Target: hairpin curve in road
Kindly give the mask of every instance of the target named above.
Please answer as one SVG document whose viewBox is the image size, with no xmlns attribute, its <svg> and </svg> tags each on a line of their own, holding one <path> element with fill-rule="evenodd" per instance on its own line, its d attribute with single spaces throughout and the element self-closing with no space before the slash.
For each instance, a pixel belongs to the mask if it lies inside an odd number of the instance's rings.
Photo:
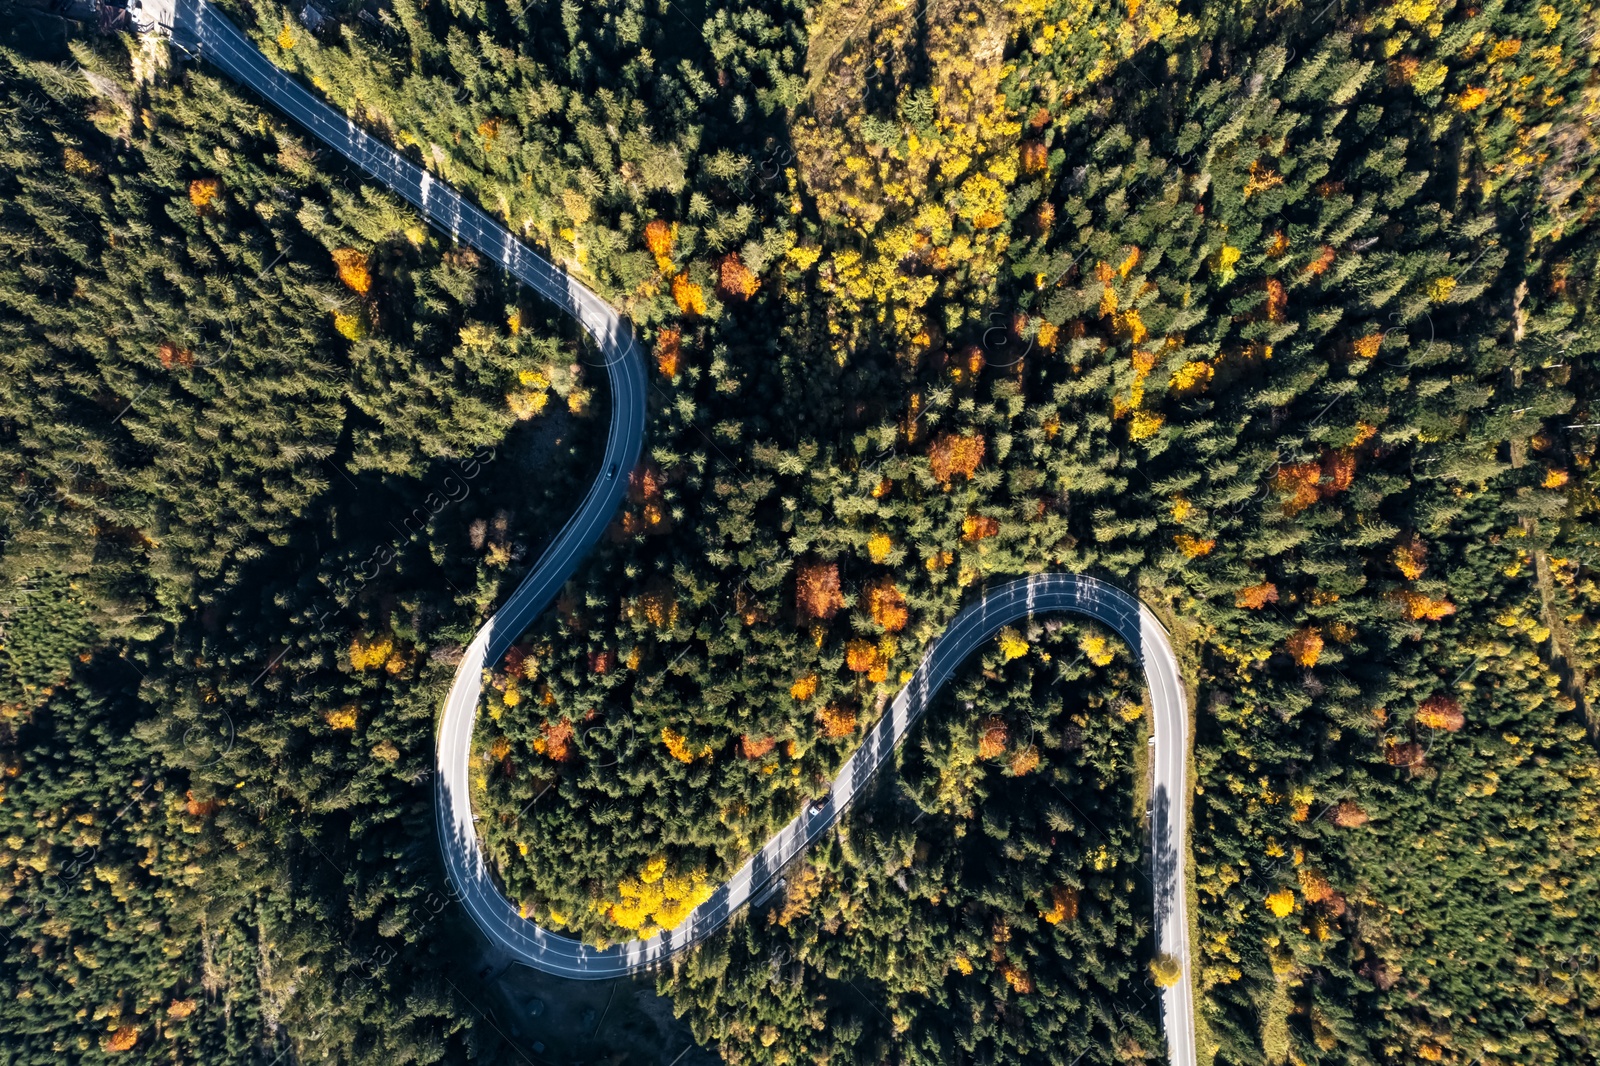
<svg viewBox="0 0 1600 1066">
<path fill-rule="evenodd" d="M 839 771 L 825 802 L 804 809 L 673 930 L 601 949 L 552 932 L 521 916 L 490 875 L 476 834 L 467 786 L 472 736 L 485 671 L 551 602 L 602 535 L 624 494 L 627 480 L 607 472 L 634 469 L 641 454 L 647 395 L 646 369 L 633 329 L 590 289 L 537 254 L 455 190 L 372 137 L 275 66 L 226 18 L 204 0 L 146 0 L 140 23 L 169 29 L 175 42 L 252 89 L 346 158 L 418 209 L 433 226 L 481 252 L 581 324 L 604 355 L 613 401 L 604 457 L 587 495 L 528 576 L 467 646 L 448 695 L 437 739 L 438 821 L 446 868 L 457 897 L 486 936 L 512 957 L 541 971 L 576 979 L 609 979 L 649 969 L 709 936 L 776 880 L 782 869 L 829 829 L 896 749 L 940 689 L 963 661 L 1006 625 L 1037 615 L 1072 612 L 1108 625 L 1132 647 L 1145 672 L 1153 713 L 1151 828 L 1156 949 L 1180 961 L 1182 978 L 1160 994 L 1171 1063 L 1196 1066 L 1185 882 L 1187 707 L 1181 676 L 1166 630 L 1146 606 L 1123 590 L 1096 578 L 1073 574 L 1045 574 L 1000 584 L 963 609 L 927 650 L 911 679 Z"/>
</svg>

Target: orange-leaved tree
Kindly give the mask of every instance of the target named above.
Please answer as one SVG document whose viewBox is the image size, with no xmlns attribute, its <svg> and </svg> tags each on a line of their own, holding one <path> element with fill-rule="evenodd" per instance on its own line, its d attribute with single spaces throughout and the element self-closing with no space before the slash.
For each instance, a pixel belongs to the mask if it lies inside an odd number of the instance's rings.
<svg viewBox="0 0 1600 1066">
<path fill-rule="evenodd" d="M 744 300 L 755 294 L 759 287 L 759 279 L 743 263 L 736 252 L 731 252 L 720 261 L 719 270 L 718 291 L 724 298 Z"/>
<path fill-rule="evenodd" d="M 797 615 L 802 622 L 830 620 L 845 603 L 840 583 L 838 564 L 833 562 L 815 562 L 801 565 L 798 569 L 796 580 L 796 605 Z"/>
<path fill-rule="evenodd" d="M 670 226 L 664 220 L 656 219 L 647 224 L 644 234 L 647 247 L 654 257 L 662 274 L 669 274 L 672 269 L 671 257 L 676 233 L 676 226 Z"/>
<path fill-rule="evenodd" d="M 1421 725 L 1448 732 L 1455 732 L 1462 728 L 1466 721 L 1460 703 L 1455 699 L 1442 693 L 1432 695 L 1420 706 L 1416 715 L 1416 721 Z"/>
<path fill-rule="evenodd" d="M 890 632 L 900 632 L 908 624 L 909 616 L 905 598 L 896 585 L 893 577 L 885 576 L 869 584 L 866 589 L 869 611 L 874 621 Z"/>
<path fill-rule="evenodd" d="M 948 433 L 934 440 L 929 449 L 930 467 L 935 478 L 947 488 L 957 475 L 970 479 L 984 458 L 986 449 L 986 439 L 981 435 L 971 435 Z"/>
<path fill-rule="evenodd" d="M 347 287 L 358 294 L 364 295 L 370 290 L 371 278 L 368 267 L 368 257 L 363 253 L 353 248 L 341 248 L 333 251 L 331 255 L 336 265 L 340 279 Z"/>
</svg>

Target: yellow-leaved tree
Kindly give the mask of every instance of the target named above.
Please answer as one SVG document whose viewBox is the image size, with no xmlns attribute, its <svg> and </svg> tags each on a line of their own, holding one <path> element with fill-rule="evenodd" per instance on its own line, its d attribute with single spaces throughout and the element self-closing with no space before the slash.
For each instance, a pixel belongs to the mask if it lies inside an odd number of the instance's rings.
<svg viewBox="0 0 1600 1066">
<path fill-rule="evenodd" d="M 660 930 L 671 930 L 683 922 L 692 910 L 711 897 L 715 886 L 709 883 L 705 871 L 699 868 L 681 872 L 673 872 L 665 855 L 650 858 L 637 875 L 621 881 L 613 898 L 596 903 L 595 907 L 614 924 L 642 938 L 647 938 Z"/>
</svg>

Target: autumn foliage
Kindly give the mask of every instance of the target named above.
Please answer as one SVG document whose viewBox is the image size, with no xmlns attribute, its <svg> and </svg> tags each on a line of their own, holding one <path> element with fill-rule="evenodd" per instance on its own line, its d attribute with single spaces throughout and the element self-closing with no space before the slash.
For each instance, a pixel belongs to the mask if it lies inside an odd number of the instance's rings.
<svg viewBox="0 0 1600 1066">
<path fill-rule="evenodd" d="M 654 583 L 643 591 L 636 601 L 638 609 L 647 623 L 656 630 L 666 629 L 676 624 L 678 613 L 678 607 L 670 585 L 664 582 Z"/>
<path fill-rule="evenodd" d="M 1334 825 L 1344 828 L 1355 828 L 1364 825 L 1369 821 L 1369 817 L 1360 805 L 1353 800 L 1346 799 L 1340 801 L 1332 811 L 1330 818 Z"/>
<path fill-rule="evenodd" d="M 1181 962 L 1172 955 L 1163 953 L 1151 961 L 1149 965 L 1149 970 L 1156 987 L 1163 989 L 1173 987 L 1182 979 L 1183 971 Z"/>
<path fill-rule="evenodd" d="M 1416 715 L 1416 722 L 1430 728 L 1447 732 L 1456 732 L 1464 726 L 1465 719 L 1460 703 L 1452 697 L 1442 694 L 1432 695 L 1420 706 Z"/>
<path fill-rule="evenodd" d="M 1320 486 L 1321 474 L 1320 465 L 1313 463 L 1284 464 L 1274 475 L 1272 483 L 1273 490 L 1285 497 L 1282 503 L 1283 511 L 1289 515 L 1295 515 L 1307 509 L 1321 498 Z"/>
<path fill-rule="evenodd" d="M 964 519 L 962 525 L 962 539 L 970 543 L 980 541 L 997 535 L 1000 530 L 1000 523 L 995 519 L 989 516 L 978 514 L 969 514 Z"/>
<path fill-rule="evenodd" d="M 869 612 L 874 621 L 891 633 L 904 629 L 909 619 L 909 614 L 904 596 L 899 590 L 892 577 L 886 576 L 869 584 L 866 591 Z"/>
<path fill-rule="evenodd" d="M 1392 742 L 1385 746 L 1385 760 L 1390 766 L 1409 769 L 1421 767 L 1425 761 L 1425 753 L 1422 745 L 1415 741 L 1405 741 L 1403 742 Z"/>
<path fill-rule="evenodd" d="M 1417 580 L 1426 569 L 1427 545 L 1420 538 L 1413 536 L 1395 547 L 1390 559 L 1407 580 Z"/>
<path fill-rule="evenodd" d="M 158 357 L 163 368 L 171 369 L 176 366 L 185 369 L 193 368 L 194 360 L 192 351 L 179 348 L 170 342 L 163 341 L 158 347 Z"/>
<path fill-rule="evenodd" d="M 824 737 L 836 739 L 851 735 L 855 731 L 857 719 L 855 713 L 848 708 L 829 706 L 818 711 L 818 717 Z"/>
<path fill-rule="evenodd" d="M 1320 500 L 1330 498 L 1348 489 L 1353 482 L 1355 467 L 1355 454 L 1352 448 L 1325 450 L 1318 462 L 1287 464 L 1279 468 L 1272 481 L 1272 488 L 1283 497 L 1282 507 L 1285 514 L 1292 516 L 1305 510 Z"/>
<path fill-rule="evenodd" d="M 572 722 L 564 717 L 559 720 L 543 722 L 541 729 L 543 748 L 542 754 L 556 762 L 569 762 L 574 756 L 572 744 L 574 733 Z"/>
<path fill-rule="evenodd" d="M 877 644 L 861 639 L 852 640 L 846 644 L 846 665 L 851 671 L 866 674 L 868 681 L 875 683 L 887 680 L 889 664 L 896 649 L 894 639 L 887 636 Z"/>
<path fill-rule="evenodd" d="M 644 234 L 647 247 L 655 258 L 658 266 L 662 273 L 671 272 L 671 257 L 675 236 L 674 229 L 662 220 L 657 219 L 646 225 Z"/>
<path fill-rule="evenodd" d="M 711 754 L 712 748 L 709 744 L 697 752 L 690 747 L 686 736 L 668 727 L 663 727 L 661 734 L 661 739 L 669 754 L 678 761 L 685 763 L 692 763 L 695 759 Z"/>
<path fill-rule="evenodd" d="M 984 458 L 987 440 L 981 435 L 952 434 L 944 435 L 934 440 L 928 451 L 932 473 L 939 482 L 947 487 L 957 475 L 970 479 Z"/>
<path fill-rule="evenodd" d="M 1048 147 L 1040 141 L 1025 141 L 1019 147 L 1019 162 L 1023 171 L 1027 173 L 1039 173 L 1045 171 L 1048 165 Z"/>
<path fill-rule="evenodd" d="M 1079 894 L 1076 888 L 1069 886 L 1058 886 L 1051 889 L 1051 906 L 1049 910 L 1040 912 L 1041 919 L 1053 925 L 1065 922 L 1070 923 L 1076 919 L 1079 907 Z"/>
<path fill-rule="evenodd" d="M 1270 322 L 1282 322 L 1284 318 L 1284 312 L 1287 305 L 1287 294 L 1282 282 L 1275 278 L 1269 278 L 1266 283 L 1265 315 Z"/>
<path fill-rule="evenodd" d="M 1011 774 L 1019 777 L 1030 773 L 1040 765 L 1041 757 L 1037 748 L 1033 744 L 1015 751 L 1010 761 L 1009 766 Z"/>
<path fill-rule="evenodd" d="M 1352 449 L 1342 448 L 1327 451 L 1322 458 L 1322 476 L 1321 493 L 1324 498 L 1329 498 L 1349 489 L 1354 480 L 1355 464 L 1355 456 Z"/>
<path fill-rule="evenodd" d="M 623 535 L 642 533 L 657 535 L 669 532 L 673 524 L 670 520 L 663 493 L 665 481 L 661 471 L 653 464 L 646 463 L 638 467 L 629 475 L 628 498 L 631 503 L 644 505 L 640 511 L 625 510 L 621 517 L 620 530 Z"/>
<path fill-rule="evenodd" d="M 1303 897 L 1308 903 L 1315 904 L 1321 903 L 1333 897 L 1335 893 L 1329 882 L 1319 873 L 1308 867 L 1304 867 L 1297 871 L 1297 876 Z"/>
<path fill-rule="evenodd" d="M 537 662 L 525 647 L 513 646 L 506 653 L 501 662 L 506 675 L 511 677 L 526 676 L 530 679 L 537 676 Z"/>
<path fill-rule="evenodd" d="M 383 667 L 390 673 L 396 673 L 404 663 L 403 657 L 396 653 L 392 635 L 379 634 L 366 639 L 359 637 L 353 639 L 350 646 L 350 657 L 352 668 L 358 671 Z"/>
<path fill-rule="evenodd" d="M 1320 276 L 1333 264 L 1337 256 L 1336 250 L 1327 245 L 1321 245 L 1318 254 L 1305 268 L 1305 274 L 1312 277 Z"/>
<path fill-rule="evenodd" d="M 221 183 L 215 178 L 195 179 L 191 182 L 188 193 L 190 202 L 197 214 L 206 214 L 211 210 L 210 206 L 213 200 L 221 193 Z"/>
<path fill-rule="evenodd" d="M 1407 621 L 1439 621 L 1455 613 L 1456 609 L 1454 604 L 1446 600 L 1435 600 L 1425 595 L 1408 589 L 1396 593 L 1394 597 L 1400 606 L 1402 617 Z"/>
<path fill-rule="evenodd" d="M 796 603 L 797 615 L 802 623 L 817 620 L 830 620 L 845 603 L 840 583 L 838 564 L 831 562 L 817 562 L 799 566 L 796 581 Z"/>
<path fill-rule="evenodd" d="M 370 289 L 371 279 L 368 267 L 368 258 L 364 253 L 352 248 L 339 248 L 331 253 L 341 281 L 350 289 L 358 294 L 365 295 Z"/>
<path fill-rule="evenodd" d="M 662 499 L 664 482 L 663 474 L 654 464 L 646 463 L 636 468 L 629 475 L 628 496 L 633 503 L 640 503 Z"/>
<path fill-rule="evenodd" d="M 978 756 L 985 759 L 995 758 L 1004 752 L 1009 738 L 1009 730 L 1003 719 L 993 718 L 983 724 L 979 737 L 978 748 Z"/>
<path fill-rule="evenodd" d="M 355 728 L 358 718 L 357 708 L 352 704 L 348 704 L 336 709 L 327 711 L 324 715 L 324 719 L 331 729 L 338 731 L 351 731 Z"/>
<path fill-rule="evenodd" d="M 693 909 L 710 898 L 714 891 L 703 870 L 697 869 L 685 874 L 672 873 L 664 856 L 658 856 L 649 860 L 636 877 L 624 878 L 618 887 L 618 900 L 606 908 L 607 915 L 618 926 L 644 935 L 647 930 L 674 928 L 685 920 Z"/>
<path fill-rule="evenodd" d="M 221 804 L 216 798 L 197 799 L 192 790 L 186 790 L 185 812 L 191 816 L 204 817 L 211 815 L 220 808 Z"/>
<path fill-rule="evenodd" d="M 1290 654 L 1299 665 L 1309 668 L 1317 663 L 1324 646 L 1324 641 L 1319 628 L 1312 626 L 1297 631 L 1288 638 L 1287 646 Z"/>
<path fill-rule="evenodd" d="M 773 737 L 758 738 L 743 734 L 740 741 L 740 753 L 744 758 L 752 760 L 760 759 L 776 748 L 777 740 Z"/>
<path fill-rule="evenodd" d="M 1243 588 L 1236 593 L 1235 602 L 1236 607 L 1253 610 L 1258 610 L 1269 604 L 1277 603 L 1279 596 L 1277 586 L 1268 580 L 1261 583 Z"/>
<path fill-rule="evenodd" d="M 706 311 L 705 297 L 701 286 L 690 281 L 686 275 L 680 274 L 672 282 L 672 293 L 675 301 L 680 310 L 687 315 L 704 315 Z"/>
<path fill-rule="evenodd" d="M 718 291 L 724 298 L 746 300 L 759 289 L 759 280 L 742 262 L 737 253 L 730 253 L 721 260 L 719 267 Z"/>
<path fill-rule="evenodd" d="M 105 1043 L 105 1050 L 109 1052 L 118 1053 L 131 1050 L 137 1042 L 139 1031 L 137 1027 L 125 1025 L 115 1030 Z"/>
<path fill-rule="evenodd" d="M 681 331 L 674 326 L 658 331 L 655 348 L 656 364 L 659 371 L 664 377 L 672 378 L 678 375 L 680 365 L 681 343 Z"/>
<path fill-rule="evenodd" d="M 1020 966 L 1011 962 L 1006 962 L 1001 969 L 1001 973 L 1013 991 L 1019 994 L 1029 994 L 1035 990 L 1035 985 L 1030 975 Z"/>
<path fill-rule="evenodd" d="M 1197 391 L 1205 387 L 1215 377 L 1215 368 L 1209 363 L 1202 361 L 1189 361 L 1175 371 L 1169 380 L 1169 390 L 1179 393 L 1187 393 Z"/>
</svg>

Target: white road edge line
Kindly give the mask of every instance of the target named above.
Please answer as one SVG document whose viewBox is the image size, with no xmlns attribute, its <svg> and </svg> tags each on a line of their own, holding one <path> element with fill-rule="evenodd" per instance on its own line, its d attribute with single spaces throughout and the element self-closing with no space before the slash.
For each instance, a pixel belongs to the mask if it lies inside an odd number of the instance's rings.
<svg viewBox="0 0 1600 1066">
<path fill-rule="evenodd" d="M 587 287 L 543 259 L 449 186 L 368 135 L 271 63 L 232 23 L 203 0 L 175 0 L 167 29 L 228 75 L 245 84 L 422 212 L 432 225 L 497 261 L 518 279 L 579 322 L 603 353 L 614 403 L 601 470 L 578 509 L 537 564 L 466 649 L 444 707 L 437 748 L 439 830 L 448 876 L 464 907 L 488 938 L 517 960 L 544 972 L 575 979 L 607 979 L 648 970 L 711 935 L 836 822 L 855 795 L 892 755 L 942 686 L 966 658 L 1006 625 L 1043 613 L 1087 615 L 1113 629 L 1132 647 L 1144 668 L 1153 714 L 1151 841 L 1156 950 L 1181 960 L 1182 979 L 1160 995 L 1171 1063 L 1196 1066 L 1186 885 L 1188 714 L 1180 671 L 1167 633 L 1153 613 L 1128 592 L 1091 576 L 1050 573 L 1002 583 L 962 610 L 926 652 L 912 679 L 841 768 L 824 809 L 795 817 L 675 930 L 601 949 L 544 929 L 526 918 L 499 892 L 485 863 L 473 821 L 467 786 L 471 741 L 484 673 L 555 597 L 607 527 L 642 451 L 647 381 L 644 364 L 633 329 Z"/>
</svg>

